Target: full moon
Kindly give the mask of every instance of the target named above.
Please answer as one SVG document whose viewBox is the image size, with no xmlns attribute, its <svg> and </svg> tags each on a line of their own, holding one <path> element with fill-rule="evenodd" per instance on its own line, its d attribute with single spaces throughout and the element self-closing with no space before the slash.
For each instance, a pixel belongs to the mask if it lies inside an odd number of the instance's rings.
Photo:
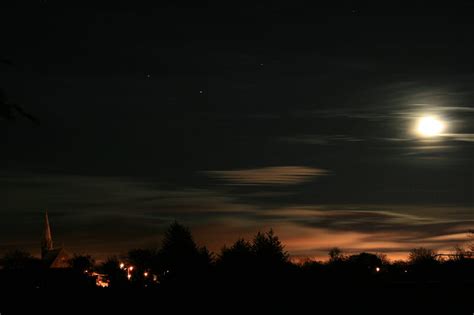
<svg viewBox="0 0 474 315">
<path fill-rule="evenodd" d="M 444 131 L 445 127 L 445 123 L 439 119 L 435 117 L 431 116 L 426 116 L 420 118 L 417 123 L 417 129 L 416 127 L 417 132 L 420 136 L 427 137 L 433 137 L 439 135 Z"/>
</svg>

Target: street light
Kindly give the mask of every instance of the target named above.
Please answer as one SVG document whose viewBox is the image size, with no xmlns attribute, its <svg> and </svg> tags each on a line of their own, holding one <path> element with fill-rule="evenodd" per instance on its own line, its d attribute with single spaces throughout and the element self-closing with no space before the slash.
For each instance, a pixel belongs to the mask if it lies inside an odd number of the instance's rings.
<svg viewBox="0 0 474 315">
<path fill-rule="evenodd" d="M 128 266 L 130 267 L 126 268 L 127 272 L 127 276 L 128 280 L 130 280 L 132 276 L 131 273 L 132 272 L 134 268 L 133 266 Z"/>
</svg>

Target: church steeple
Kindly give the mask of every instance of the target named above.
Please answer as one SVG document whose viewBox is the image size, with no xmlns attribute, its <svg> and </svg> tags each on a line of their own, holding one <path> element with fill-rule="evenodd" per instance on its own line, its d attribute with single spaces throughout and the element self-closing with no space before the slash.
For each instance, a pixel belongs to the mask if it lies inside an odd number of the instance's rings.
<svg viewBox="0 0 474 315">
<path fill-rule="evenodd" d="M 51 233 L 47 211 L 46 210 L 45 215 L 43 238 L 41 244 L 41 254 L 42 258 L 44 258 L 47 252 L 53 249 L 53 243 Z"/>
</svg>

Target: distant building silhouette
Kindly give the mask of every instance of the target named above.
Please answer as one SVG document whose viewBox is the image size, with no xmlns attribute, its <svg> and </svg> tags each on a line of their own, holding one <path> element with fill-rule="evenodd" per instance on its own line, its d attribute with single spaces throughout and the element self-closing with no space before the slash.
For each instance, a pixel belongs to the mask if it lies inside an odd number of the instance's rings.
<svg viewBox="0 0 474 315">
<path fill-rule="evenodd" d="M 69 260 L 70 260 L 69 254 L 62 248 L 54 248 L 53 243 L 49 221 L 48 214 L 46 211 L 45 218 L 43 236 L 41 244 L 41 259 L 44 265 L 50 268 L 69 268 L 70 266 Z"/>
</svg>

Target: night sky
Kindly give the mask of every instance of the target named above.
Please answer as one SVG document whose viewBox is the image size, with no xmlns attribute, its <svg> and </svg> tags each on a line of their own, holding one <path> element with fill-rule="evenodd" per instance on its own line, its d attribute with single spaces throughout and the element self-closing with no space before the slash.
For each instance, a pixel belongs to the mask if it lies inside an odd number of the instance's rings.
<svg viewBox="0 0 474 315">
<path fill-rule="evenodd" d="M 39 124 L 17 113 L 16 119 L 0 119 L 2 139 L 0 163 L 0 252 L 20 247 L 38 255 L 44 211 L 48 210 L 55 244 L 71 252 L 88 253 L 101 258 L 137 247 L 157 246 L 166 227 L 175 219 L 190 227 L 198 243 L 216 251 L 240 237 L 249 238 L 259 230 L 274 229 L 292 255 L 324 258 L 329 248 L 338 246 L 347 252 L 383 252 L 394 258 L 403 257 L 409 249 L 420 246 L 446 251 L 466 240 L 466 231 L 474 226 L 474 36 L 474 7 L 469 0 L 440 8 L 427 1 L 403 5 L 388 1 L 376 7 L 354 2 L 334 2 L 334 7 L 301 8 L 302 2 L 273 2 L 273 8 L 256 3 L 242 8 L 216 3 L 189 8 L 171 3 L 158 7 L 140 6 L 131 1 L 118 1 L 113 5 L 66 5 L 61 1 L 41 1 L 24 4 L 0 4 L 1 49 L 0 86 L 10 103 L 20 104 L 24 111 L 38 118 Z M 445 123 L 444 133 L 428 138 L 414 132 L 419 117 L 434 115 Z"/>
</svg>

